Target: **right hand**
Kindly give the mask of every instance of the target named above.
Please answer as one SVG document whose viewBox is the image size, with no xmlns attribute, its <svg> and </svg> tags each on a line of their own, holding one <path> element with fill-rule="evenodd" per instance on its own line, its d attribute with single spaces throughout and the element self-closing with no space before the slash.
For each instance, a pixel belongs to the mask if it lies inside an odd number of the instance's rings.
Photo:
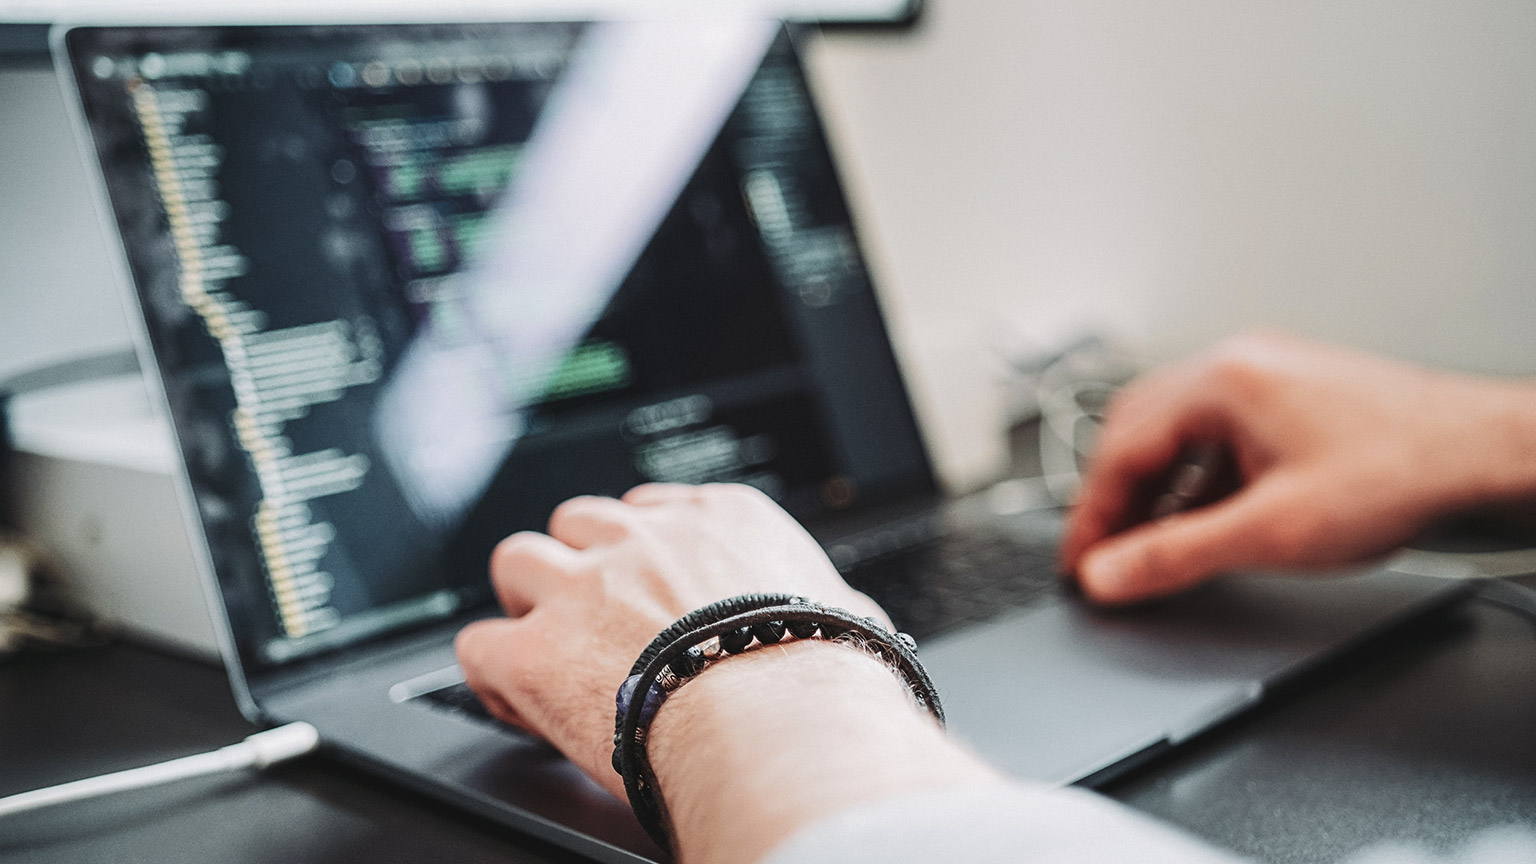
<svg viewBox="0 0 1536 864">
<path fill-rule="evenodd" d="M 888 622 L 878 604 L 848 586 L 813 539 L 767 496 L 748 486 L 651 484 L 634 488 L 620 500 L 587 496 L 564 502 L 551 516 L 548 534 L 522 532 L 502 541 L 491 557 L 491 580 L 508 617 L 485 619 L 466 626 L 457 639 L 457 653 L 469 684 L 496 717 L 541 735 L 616 796 L 625 794 L 611 763 L 615 693 L 643 648 L 661 631 L 690 611 L 735 595 L 762 592 L 795 594 Z"/>
<path fill-rule="evenodd" d="M 1391 551 L 1443 515 L 1480 503 L 1536 496 L 1536 395 L 1528 385 L 1454 376 L 1275 334 L 1254 334 L 1233 339 L 1205 354 L 1148 375 L 1128 386 L 1112 403 L 1063 546 L 1063 569 L 1074 575 L 1089 598 L 1102 603 L 1127 603 L 1175 592 L 1228 570 L 1256 568 L 1296 569 L 1357 563 Z M 1193 444 L 1224 447 L 1237 464 L 1238 489 L 1213 504 L 1150 522 L 1137 512 L 1180 454 Z"/>
</svg>

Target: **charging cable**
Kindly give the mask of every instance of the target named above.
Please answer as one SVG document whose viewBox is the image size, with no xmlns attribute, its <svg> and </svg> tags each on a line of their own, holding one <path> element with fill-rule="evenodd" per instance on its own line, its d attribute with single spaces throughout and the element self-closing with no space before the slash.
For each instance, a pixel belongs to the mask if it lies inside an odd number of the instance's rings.
<svg viewBox="0 0 1536 864">
<path fill-rule="evenodd" d="M 251 735 L 240 742 L 209 752 L 180 758 L 152 765 L 99 776 L 0 798 L 0 818 L 53 805 L 92 798 L 118 792 L 160 785 L 194 777 L 233 772 L 251 768 L 260 769 L 304 755 L 316 749 L 319 743 L 318 731 L 306 722 L 296 722 Z"/>
</svg>

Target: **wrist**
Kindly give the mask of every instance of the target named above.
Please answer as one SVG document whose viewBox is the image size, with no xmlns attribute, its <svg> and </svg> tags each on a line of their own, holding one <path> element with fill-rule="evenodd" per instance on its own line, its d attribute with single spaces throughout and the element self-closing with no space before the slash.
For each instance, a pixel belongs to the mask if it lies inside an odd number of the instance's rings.
<svg viewBox="0 0 1536 864">
<path fill-rule="evenodd" d="M 1455 460 L 1461 464 L 1461 469 L 1440 474 L 1455 485 L 1444 490 L 1447 509 L 1454 510 L 1486 504 L 1536 499 L 1536 383 L 1515 381 L 1477 380 L 1469 387 L 1465 378 L 1451 384 L 1465 389 L 1466 395 L 1459 405 L 1453 403 L 1443 414 L 1451 420 L 1449 434 L 1439 444 L 1441 457 Z"/>
<path fill-rule="evenodd" d="M 948 738 L 883 661 L 844 644 L 810 640 L 769 647 L 723 661 L 678 690 L 660 709 L 650 730 L 648 753 L 674 832 L 678 857 L 682 861 L 756 860 L 799 828 L 847 807 L 906 792 L 993 778 L 997 775 Z"/>
</svg>

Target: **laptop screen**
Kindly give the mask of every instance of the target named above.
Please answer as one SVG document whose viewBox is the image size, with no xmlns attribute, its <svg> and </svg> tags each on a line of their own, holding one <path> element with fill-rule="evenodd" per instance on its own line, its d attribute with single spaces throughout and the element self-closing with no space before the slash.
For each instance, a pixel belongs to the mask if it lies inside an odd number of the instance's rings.
<svg viewBox="0 0 1536 864">
<path fill-rule="evenodd" d="M 618 494 L 643 481 L 752 483 L 804 520 L 933 490 L 933 480 L 791 38 L 768 22 L 631 23 L 74 29 L 66 35 L 69 54 L 237 649 L 251 672 L 480 608 L 492 601 L 485 566 L 494 543 L 515 530 L 542 528 L 555 504 L 578 493 Z"/>
</svg>

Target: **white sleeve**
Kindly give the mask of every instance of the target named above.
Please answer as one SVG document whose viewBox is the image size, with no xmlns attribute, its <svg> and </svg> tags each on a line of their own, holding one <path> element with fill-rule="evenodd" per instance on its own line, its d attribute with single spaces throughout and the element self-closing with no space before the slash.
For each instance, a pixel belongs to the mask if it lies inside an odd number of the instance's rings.
<svg viewBox="0 0 1536 864">
<path fill-rule="evenodd" d="M 869 804 L 833 816 L 801 830 L 776 849 L 761 864 L 802 864 L 813 861 L 934 862 L 977 864 L 1087 864 L 1136 862 L 1140 864 L 1236 864 L 1240 859 L 1102 797 L 1082 790 L 1000 782 L 910 795 Z"/>
<path fill-rule="evenodd" d="M 1096 794 L 1079 789 L 1001 782 L 907 795 L 865 805 L 832 816 L 799 831 L 773 851 L 761 864 L 801 864 L 818 861 L 943 864 L 1125 864 L 1239 864 L 1245 860 Z M 1529 864 L 1536 861 L 1536 833 L 1528 828 L 1507 828 L 1480 833 L 1458 856 L 1444 857 L 1413 846 L 1381 846 L 1351 860 L 1355 864 Z"/>
</svg>

